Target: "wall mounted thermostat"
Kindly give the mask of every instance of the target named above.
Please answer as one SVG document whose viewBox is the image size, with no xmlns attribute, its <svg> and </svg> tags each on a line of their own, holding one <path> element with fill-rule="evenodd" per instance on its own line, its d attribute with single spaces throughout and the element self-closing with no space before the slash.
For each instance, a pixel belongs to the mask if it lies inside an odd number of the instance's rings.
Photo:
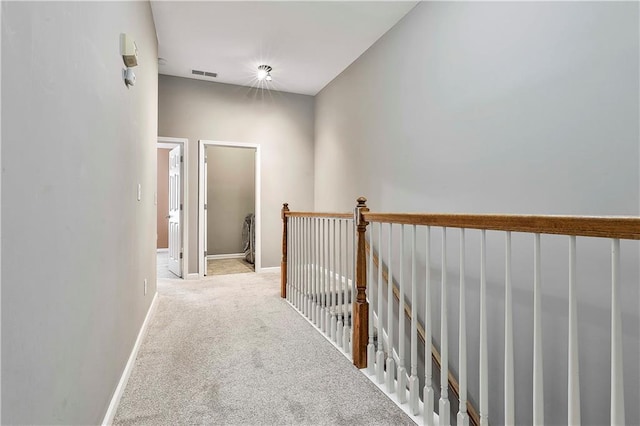
<svg viewBox="0 0 640 426">
<path fill-rule="evenodd" d="M 137 46 L 135 42 L 131 37 L 126 34 L 122 33 L 120 36 L 120 47 L 121 53 L 124 63 L 128 67 L 134 67 L 138 65 L 137 56 L 138 58 L 138 51 Z"/>
</svg>

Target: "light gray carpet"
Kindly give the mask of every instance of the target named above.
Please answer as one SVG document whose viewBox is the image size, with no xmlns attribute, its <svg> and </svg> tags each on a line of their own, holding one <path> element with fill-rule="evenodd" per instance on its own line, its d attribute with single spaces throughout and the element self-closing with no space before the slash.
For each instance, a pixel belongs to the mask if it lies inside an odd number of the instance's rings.
<svg viewBox="0 0 640 426">
<path fill-rule="evenodd" d="M 279 273 L 253 273 L 209 277 L 199 281 L 159 280 L 159 306 L 143 343 L 114 421 L 118 425 L 142 424 L 155 425 L 201 424 L 236 425 L 373 425 L 412 425 L 412 421 L 290 306 L 279 295 Z"/>
<path fill-rule="evenodd" d="M 242 273 L 254 272 L 254 266 L 245 260 L 243 259 L 212 259 L 207 261 L 207 275 L 224 275 Z"/>
<path fill-rule="evenodd" d="M 179 277 L 172 273 L 169 269 L 169 260 L 168 249 L 158 249 L 157 254 L 157 278 L 159 279 L 163 278 L 164 279 L 175 279 Z"/>
</svg>

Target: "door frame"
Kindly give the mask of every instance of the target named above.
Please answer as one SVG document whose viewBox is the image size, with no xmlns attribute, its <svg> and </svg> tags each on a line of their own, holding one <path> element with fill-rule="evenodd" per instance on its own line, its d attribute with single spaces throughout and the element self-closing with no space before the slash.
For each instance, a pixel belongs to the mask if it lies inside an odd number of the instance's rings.
<svg viewBox="0 0 640 426">
<path fill-rule="evenodd" d="M 182 146 L 183 164 L 182 174 L 181 178 L 182 182 L 182 197 L 183 207 L 181 220 L 182 234 L 182 251 L 183 255 L 182 264 L 182 279 L 197 278 L 197 274 L 189 274 L 188 270 L 189 262 L 189 234 L 188 230 L 189 222 L 189 206 L 188 187 L 189 174 L 188 161 L 189 157 L 188 144 L 189 140 L 186 138 L 162 137 L 157 137 L 157 144 L 156 149 L 161 148 L 174 148 L 177 146 Z M 157 204 L 157 181 L 156 183 L 156 206 Z"/>
<path fill-rule="evenodd" d="M 217 146 L 239 148 L 246 148 L 255 149 L 254 163 L 255 181 L 255 260 L 254 268 L 256 273 L 261 272 L 261 201 L 261 159 L 260 144 L 239 142 L 199 140 L 198 171 L 199 176 L 198 195 L 199 212 L 198 231 L 198 255 L 199 275 L 203 278 L 206 271 L 206 259 L 204 255 L 204 222 L 205 218 L 204 201 L 205 197 L 204 190 L 204 166 L 205 150 L 207 146 Z"/>
</svg>

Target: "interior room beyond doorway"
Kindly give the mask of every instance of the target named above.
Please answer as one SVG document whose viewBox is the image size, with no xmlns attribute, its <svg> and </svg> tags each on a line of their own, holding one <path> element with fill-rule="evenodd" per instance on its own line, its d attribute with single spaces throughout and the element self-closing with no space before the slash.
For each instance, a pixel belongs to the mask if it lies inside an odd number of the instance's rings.
<svg viewBox="0 0 640 426">
<path fill-rule="evenodd" d="M 256 150 L 252 148 L 210 145 L 206 145 L 206 231 L 207 275 L 217 275 L 252 272 L 255 270 L 255 203 L 256 195 L 255 156 Z"/>
</svg>

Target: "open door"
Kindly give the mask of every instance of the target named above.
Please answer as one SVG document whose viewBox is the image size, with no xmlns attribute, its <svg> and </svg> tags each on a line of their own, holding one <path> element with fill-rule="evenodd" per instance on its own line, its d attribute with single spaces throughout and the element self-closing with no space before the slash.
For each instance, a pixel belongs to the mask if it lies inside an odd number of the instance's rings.
<svg viewBox="0 0 640 426">
<path fill-rule="evenodd" d="M 181 188 L 182 184 L 181 180 L 182 170 L 182 158 L 181 147 L 179 146 L 172 149 L 169 154 L 169 211 L 168 236 L 169 270 L 178 277 L 182 277 L 182 249 L 183 245 L 181 228 L 182 218 Z"/>
</svg>

